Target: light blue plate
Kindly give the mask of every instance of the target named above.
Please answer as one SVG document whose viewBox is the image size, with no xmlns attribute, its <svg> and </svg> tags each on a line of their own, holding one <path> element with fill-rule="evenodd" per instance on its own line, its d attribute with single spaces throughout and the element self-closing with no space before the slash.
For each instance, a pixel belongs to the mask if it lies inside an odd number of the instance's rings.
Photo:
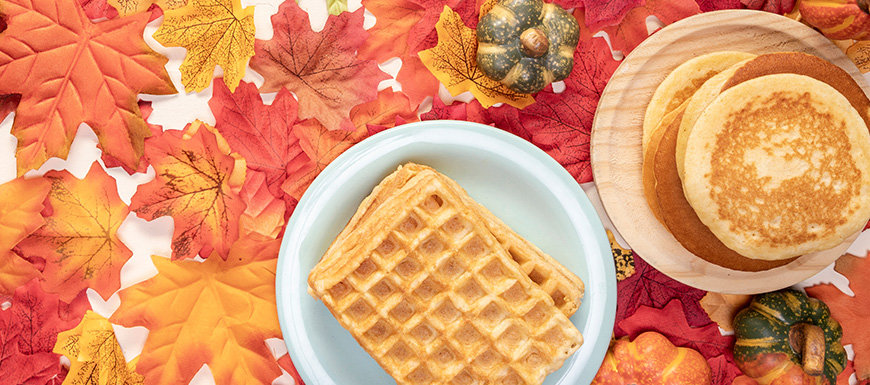
<svg viewBox="0 0 870 385">
<path fill-rule="evenodd" d="M 570 319 L 584 335 L 585 343 L 565 363 L 561 369 L 547 377 L 545 384 L 577 385 L 590 383 L 602 361 L 610 339 L 615 316 L 616 298 L 615 270 L 608 240 L 598 216 L 579 185 L 557 162 L 533 145 L 513 135 L 488 126 L 460 121 L 429 121 L 400 126 L 373 136 L 352 147 L 326 167 L 304 194 L 288 223 L 278 261 L 276 290 L 280 324 L 291 358 L 306 384 L 319 385 L 393 384 L 393 380 L 358 344 L 321 303 L 307 293 L 307 275 L 354 213 L 360 203 L 382 179 L 403 163 L 411 161 L 430 166 L 457 181 L 476 200 L 485 206 L 517 232 L 562 263 L 585 282 L 586 291 L 581 307 Z"/>
</svg>

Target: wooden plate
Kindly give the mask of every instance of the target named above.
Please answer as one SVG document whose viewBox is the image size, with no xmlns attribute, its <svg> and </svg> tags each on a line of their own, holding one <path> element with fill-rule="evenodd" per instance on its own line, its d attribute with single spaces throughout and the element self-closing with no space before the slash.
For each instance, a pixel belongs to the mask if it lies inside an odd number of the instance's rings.
<svg viewBox="0 0 870 385">
<path fill-rule="evenodd" d="M 666 27 L 652 35 L 628 55 L 615 72 L 602 94 L 593 123 L 591 142 L 591 157 L 594 179 L 606 212 L 619 232 L 634 251 L 657 269 L 677 280 L 694 287 L 714 292 L 752 294 L 771 291 L 790 286 L 808 278 L 823 269 L 843 254 L 859 234 L 854 235 L 835 248 L 803 256 L 784 266 L 760 272 L 747 272 L 732 270 L 707 262 L 684 249 L 653 215 L 643 195 L 642 182 L 642 126 L 645 110 L 657 86 L 677 66 L 694 57 L 716 51 L 735 50 L 759 54 L 783 51 L 799 51 L 819 56 L 845 69 L 868 94 L 870 90 L 858 69 L 842 52 L 827 39 L 809 27 L 785 17 L 765 12 L 745 10 L 732 10 L 705 13 L 682 20 Z"/>
</svg>

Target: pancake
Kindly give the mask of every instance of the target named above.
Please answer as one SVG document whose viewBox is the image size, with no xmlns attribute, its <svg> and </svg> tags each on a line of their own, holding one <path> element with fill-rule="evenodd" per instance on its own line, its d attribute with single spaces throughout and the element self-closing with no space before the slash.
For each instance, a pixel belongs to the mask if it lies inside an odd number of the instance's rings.
<svg viewBox="0 0 870 385">
<path fill-rule="evenodd" d="M 685 157 L 685 144 L 692 129 L 697 119 L 710 103 L 720 94 L 722 87 L 740 67 L 752 59 L 748 59 L 737 63 L 715 75 L 704 83 L 693 95 L 687 103 L 686 109 L 681 120 L 675 152 L 675 156 L 678 172 L 681 177 L 683 176 L 683 165 Z"/>
<path fill-rule="evenodd" d="M 744 81 L 725 90 L 710 104 L 697 120 L 686 143 L 684 167 L 683 185 L 686 198 L 700 219 L 725 246 L 748 258 L 767 260 L 780 260 L 834 247 L 862 228 L 870 217 L 870 133 L 864 120 L 848 99 L 830 85 L 807 76 L 792 74 L 775 74 Z"/>
<path fill-rule="evenodd" d="M 866 124 L 870 128 L 870 101 L 861 88 L 848 73 L 839 67 L 825 60 L 810 54 L 798 52 L 778 52 L 758 56 L 753 59 L 741 63 L 735 67 L 731 67 L 727 71 L 732 74 L 728 79 L 722 79 L 723 75 L 715 80 L 711 79 L 694 94 L 685 114 L 684 120 L 679 133 L 676 155 L 679 173 L 683 175 L 682 167 L 685 159 L 685 142 L 694 122 L 706 106 L 718 93 L 750 79 L 772 74 L 791 73 L 808 76 L 826 83 L 834 88 L 847 98 L 852 106 L 859 112 Z M 715 91 L 716 86 L 721 89 Z"/>
<path fill-rule="evenodd" d="M 690 252 L 707 261 L 726 268 L 743 271 L 763 271 L 790 263 L 793 259 L 766 261 L 747 258 L 728 248 L 702 222 L 684 196 L 681 180 L 676 167 L 675 154 L 677 138 L 685 108 L 685 104 L 673 112 L 677 113 L 667 126 L 661 129 L 662 134 L 657 146 L 648 150 L 654 159 L 653 176 L 656 182 L 654 186 L 656 206 L 661 212 L 660 220 L 679 243 Z"/>
<path fill-rule="evenodd" d="M 657 88 L 653 95 L 645 113 L 643 129 L 643 150 L 645 154 L 652 133 L 664 116 L 678 107 L 694 93 L 705 81 L 721 71 L 739 62 L 756 56 L 748 53 L 733 51 L 721 51 L 702 55 L 687 61 L 676 68 L 667 76 Z"/>
<path fill-rule="evenodd" d="M 652 134 L 649 150 L 645 151 L 643 155 L 644 157 L 642 165 L 642 179 L 644 195 L 651 210 L 658 221 L 664 224 L 662 210 L 658 203 L 655 190 L 656 190 L 657 181 L 654 173 L 655 153 L 654 149 L 658 147 L 666 127 L 670 126 L 677 118 L 681 116 L 686 104 L 685 102 L 676 109 L 670 112 L 663 117 Z"/>
</svg>

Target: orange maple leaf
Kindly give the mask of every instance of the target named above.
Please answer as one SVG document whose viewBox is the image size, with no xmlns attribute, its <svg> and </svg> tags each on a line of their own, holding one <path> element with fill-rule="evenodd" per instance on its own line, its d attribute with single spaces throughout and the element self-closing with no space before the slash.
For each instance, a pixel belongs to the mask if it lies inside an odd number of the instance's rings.
<svg viewBox="0 0 870 385">
<path fill-rule="evenodd" d="M 149 9 L 152 5 L 158 5 L 163 11 L 181 8 L 187 4 L 187 0 L 107 0 L 108 4 L 118 11 L 119 16 L 126 16 L 138 13 L 144 12 Z"/>
<path fill-rule="evenodd" d="M 223 259 L 227 256 L 231 245 L 238 237 L 238 219 L 246 207 L 238 194 L 245 179 L 245 163 L 233 154 L 225 140 L 211 127 L 197 120 L 182 131 L 170 130 L 148 139 L 145 154 L 146 158 L 154 168 L 156 173 L 155 179 L 145 185 L 140 185 L 132 198 L 131 208 L 139 217 L 149 220 L 163 216 L 172 216 L 174 220 L 174 230 L 172 244 L 172 259 L 195 257 L 198 253 L 203 257 L 209 256 L 214 249 Z"/>
<path fill-rule="evenodd" d="M 328 130 L 315 119 L 308 119 L 295 125 L 291 133 L 299 139 L 299 143 L 305 156 L 297 156 L 288 163 L 287 168 L 289 176 L 282 185 L 284 192 L 298 200 L 318 174 L 333 160 L 343 152 L 366 137 L 368 133 L 365 127 L 353 130 Z"/>
<path fill-rule="evenodd" d="M 419 121 L 416 110 L 411 108 L 409 97 L 402 92 L 395 92 L 388 88 L 383 90 L 379 91 L 377 99 L 353 107 L 350 112 L 350 118 L 354 130 L 365 129 L 371 126 L 375 126 L 381 130 L 387 128 L 395 126 L 398 120 L 403 123 Z"/>
<path fill-rule="evenodd" d="M 77 385 L 126 385 L 143 384 L 143 377 L 135 371 L 136 362 L 127 362 L 123 354 L 122 348 L 118 342 L 112 325 L 107 319 L 89 309 L 78 325 L 72 329 L 60 332 L 52 352 L 67 356 L 71 363 L 68 374 L 64 382 Z"/>
<path fill-rule="evenodd" d="M 485 108 L 497 103 L 506 103 L 519 108 L 523 108 L 535 101 L 531 95 L 514 92 L 499 82 L 488 77 L 478 68 L 476 59 L 477 49 L 477 39 L 475 30 L 467 27 L 458 13 L 445 6 L 436 25 L 438 37 L 438 43 L 434 48 L 418 52 L 422 62 L 447 89 L 454 96 L 469 90 Z"/>
<path fill-rule="evenodd" d="M 20 241 L 44 224 L 43 218 L 39 215 L 44 207 L 44 201 L 50 189 L 50 184 L 46 179 L 40 178 L 25 179 L 21 177 L 0 185 L 0 251 L 9 251 Z"/>
<path fill-rule="evenodd" d="M 88 287 L 95 289 L 103 298 L 107 298 L 120 288 L 120 269 L 133 253 L 118 239 L 117 230 L 130 212 L 129 208 L 120 199 L 115 181 L 95 161 L 84 179 L 78 179 L 66 171 L 49 171 L 44 176 L 51 184 L 47 200 L 47 206 L 43 213 L 46 223 L 18 244 L 18 249 L 26 259 L 44 258 L 46 262 L 43 273 L 46 278 L 45 285 L 47 292 L 58 294 L 62 301 L 69 302 L 82 290 Z"/>
<path fill-rule="evenodd" d="M 407 94 L 410 100 L 415 106 L 419 106 L 426 97 L 438 98 L 439 82 L 425 66 L 417 55 L 410 55 L 402 58 L 402 65 L 397 75 L 396 79 L 402 86 L 402 91 Z"/>
<path fill-rule="evenodd" d="M 842 327 L 843 331 L 842 344 L 851 344 L 855 353 L 854 362 L 854 369 L 859 380 L 870 380 L 870 334 L 866 330 L 866 323 L 870 316 L 870 254 L 866 257 L 862 258 L 846 254 L 839 259 L 835 264 L 835 270 L 848 278 L 849 282 L 849 288 L 854 292 L 854 296 L 847 295 L 831 284 L 821 284 L 806 288 L 807 294 L 820 300 L 828 306 L 834 319 L 838 321 Z"/>
<path fill-rule="evenodd" d="M 365 9 L 376 16 L 376 24 L 368 30 L 370 36 L 359 49 L 359 54 L 361 58 L 382 62 L 394 57 L 402 57 L 413 52 L 408 52 L 410 48 L 408 43 L 410 31 L 424 16 L 426 9 L 411 1 L 405 0 L 401 1 L 391 0 L 363 0 L 362 3 Z"/>
<path fill-rule="evenodd" d="M 265 342 L 269 338 L 281 338 L 277 315 L 275 289 L 276 258 L 281 241 L 252 236 L 239 239 L 233 246 L 226 261 L 212 257 L 201 263 L 189 260 L 175 262 L 156 256 L 152 258 L 159 272 L 157 276 L 120 292 L 121 305 L 112 317 L 112 321 L 127 326 L 141 325 L 151 329 L 136 368 L 150 385 L 188 383 L 204 363 L 208 365 L 217 384 L 267 384 L 282 374 L 279 366 Z"/>
<path fill-rule="evenodd" d="M 22 94 L 11 132 L 18 138 L 17 161 L 19 175 L 38 167 L 50 157 L 66 157 L 80 123 L 87 123 L 95 132 L 104 151 L 120 160 L 131 169 L 137 169 L 143 150 L 143 139 L 151 134 L 139 112 L 137 93 L 168 94 L 176 92 L 164 68 L 167 59 L 148 48 L 142 37 L 149 15 L 145 14 L 93 23 L 86 17 L 77 1 L 35 0 L 4 0 L 0 5 L 9 27 L 0 34 L 0 94 Z"/>
<path fill-rule="evenodd" d="M 256 233 L 273 239 L 277 238 L 282 234 L 285 222 L 284 218 L 286 203 L 272 194 L 269 190 L 266 177 L 264 173 L 248 169 L 246 180 L 240 192 L 241 198 L 244 202 L 246 207 L 239 220 L 240 236 L 244 237 L 252 233 Z"/>
</svg>

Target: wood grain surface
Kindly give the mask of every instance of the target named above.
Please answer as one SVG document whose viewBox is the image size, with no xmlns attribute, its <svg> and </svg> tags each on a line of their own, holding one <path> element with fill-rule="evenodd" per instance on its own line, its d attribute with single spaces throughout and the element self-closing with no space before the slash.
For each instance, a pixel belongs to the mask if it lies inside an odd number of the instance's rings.
<svg viewBox="0 0 870 385">
<path fill-rule="evenodd" d="M 806 52 L 823 58 L 845 69 L 868 94 L 870 90 L 858 69 L 842 52 L 827 39 L 809 27 L 785 17 L 765 12 L 745 10 L 730 10 L 704 13 L 674 23 L 653 34 L 626 57 L 613 75 L 601 96 L 593 124 L 591 142 L 591 158 L 594 177 L 604 208 L 616 228 L 633 250 L 657 269 L 679 281 L 704 290 L 726 293 L 751 294 L 771 291 L 793 285 L 817 273 L 841 256 L 857 237 L 857 233 L 835 248 L 803 256 L 782 267 L 759 272 L 745 272 L 728 269 L 708 262 L 686 251 L 654 217 L 644 197 L 641 179 L 642 155 L 642 127 L 645 110 L 657 86 L 677 66 L 692 58 L 715 51 L 734 50 L 759 54 L 784 51 Z"/>
</svg>

